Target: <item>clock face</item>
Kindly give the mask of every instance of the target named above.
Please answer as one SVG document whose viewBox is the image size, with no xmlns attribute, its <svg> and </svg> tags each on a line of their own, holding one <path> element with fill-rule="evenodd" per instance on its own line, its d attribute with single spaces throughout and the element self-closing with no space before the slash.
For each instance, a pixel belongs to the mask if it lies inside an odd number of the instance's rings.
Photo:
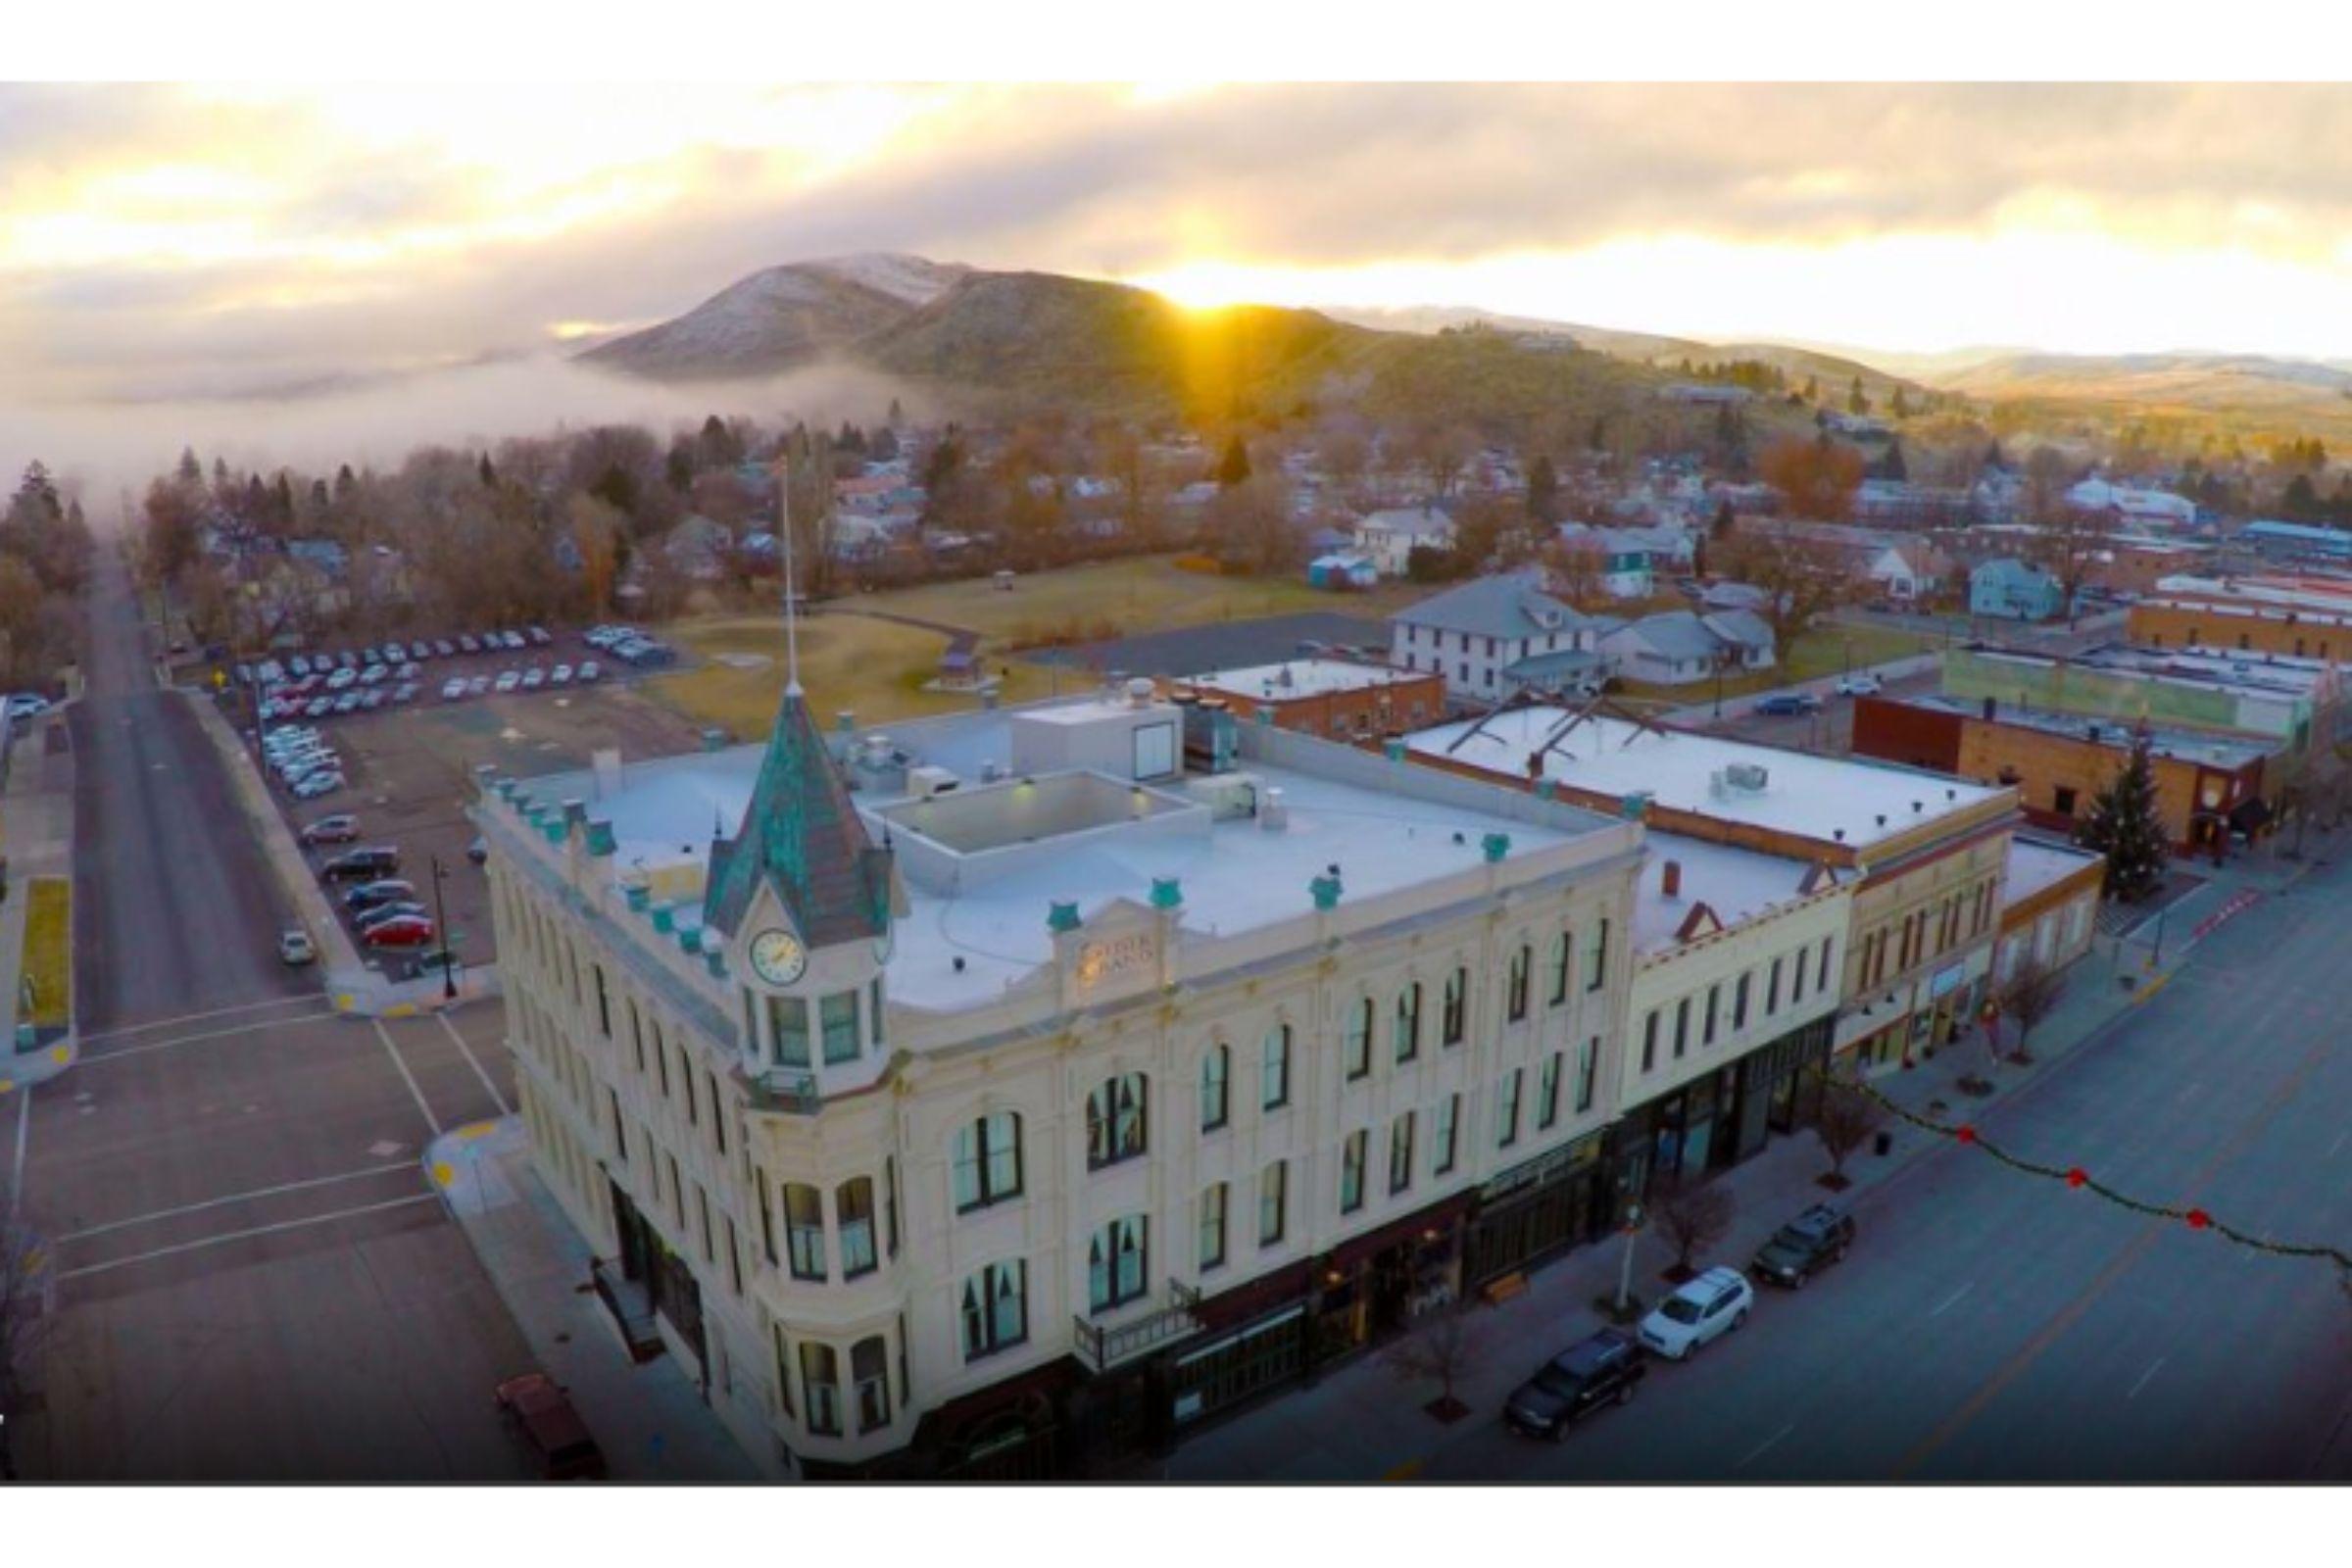
<svg viewBox="0 0 2352 1568">
<path fill-rule="evenodd" d="M 797 936 L 783 929 L 770 929 L 756 936 L 750 948 L 751 964 L 761 979 L 772 985 L 787 986 L 797 982 L 806 971 L 808 956 L 805 946 Z"/>
</svg>

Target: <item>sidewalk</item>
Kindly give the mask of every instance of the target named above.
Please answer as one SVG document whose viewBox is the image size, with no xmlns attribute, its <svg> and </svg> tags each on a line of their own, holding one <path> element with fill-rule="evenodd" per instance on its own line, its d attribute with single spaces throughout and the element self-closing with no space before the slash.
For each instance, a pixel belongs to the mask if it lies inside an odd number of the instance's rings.
<svg viewBox="0 0 2352 1568">
<path fill-rule="evenodd" d="M 773 1480 L 743 1449 L 668 1356 L 633 1364 L 611 1316 L 588 1285 L 592 1252 L 531 1168 L 520 1117 L 511 1116 L 456 1129 L 431 1143 L 424 1166 L 545 1371 L 563 1385 L 606 1455 L 614 1480 L 699 1482 Z"/>
<path fill-rule="evenodd" d="M 21 1055 L 16 1049 L 24 933 L 34 877 L 72 877 L 74 759 L 70 750 L 48 753 L 47 731 L 66 722 L 62 713 L 54 712 L 26 725 L 10 739 L 5 797 L 0 800 L 0 853 L 7 857 L 8 892 L 0 906 L 0 1092 L 40 1083 L 65 1071 L 76 1058 L 78 1036 L 70 1026 L 64 1039 Z"/>
<path fill-rule="evenodd" d="M 1377 1351 L 1345 1364 L 1309 1388 L 1293 1388 L 1190 1441 L 1149 1475 L 1167 1480 L 1363 1481 L 1409 1478 L 1476 1419 L 1449 1428 L 1427 1419 L 1417 1409 L 1428 1389 L 1407 1385 L 1382 1364 Z M 1907 1110 L 1957 1125 L 2039 1080 L 2163 989 L 2200 942 L 2196 927 L 2242 892 L 2281 892 L 2315 865 L 2327 849 L 2315 841 L 2304 862 L 2266 863 L 2260 855 L 2208 871 L 2208 881 L 2174 905 L 2161 964 L 2150 968 L 2151 947 L 2143 933 L 2101 939 L 2072 968 L 2064 1000 L 2031 1036 L 2032 1066 L 1999 1065 L 1986 1098 L 1961 1094 L 1955 1080 L 1989 1068 L 1981 1036 L 1971 1036 L 1912 1069 L 1873 1079 L 1874 1087 Z M 1495 1411 L 1541 1356 L 1606 1326 L 1593 1301 L 1616 1291 L 1625 1251 L 1621 1237 L 1586 1245 L 1530 1274 L 1527 1292 L 1502 1305 L 1471 1307 L 1473 1331 L 1488 1349 L 1456 1392 L 1476 1413 Z M 1711 1256 L 1743 1261 L 1789 1216 L 1830 1196 L 1816 1182 L 1828 1163 L 1815 1138 L 1804 1132 L 1775 1139 L 1759 1154 L 1721 1177 L 1738 1198 L 1737 1218 Z M 1852 1204 L 1902 1176 L 1945 1140 L 1889 1119 L 1890 1153 L 1881 1157 L 1866 1148 L 1846 1162 L 1851 1186 L 1835 1200 Z M 1664 1288 L 1659 1272 L 1671 1260 L 1668 1244 L 1646 1231 L 1635 1240 L 1634 1293 L 1653 1302 Z M 2003 1047 L 2014 1045 L 2013 1028 L 2004 1025 Z"/>
</svg>

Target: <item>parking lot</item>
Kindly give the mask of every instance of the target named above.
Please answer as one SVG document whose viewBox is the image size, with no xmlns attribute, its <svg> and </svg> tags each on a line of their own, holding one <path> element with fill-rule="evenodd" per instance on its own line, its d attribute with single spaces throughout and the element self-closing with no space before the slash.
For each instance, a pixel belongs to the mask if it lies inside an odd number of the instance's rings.
<svg viewBox="0 0 2352 1568">
<path fill-rule="evenodd" d="M 630 760 L 691 749 L 698 740 L 693 726 L 634 688 L 637 671 L 619 668 L 606 656 L 604 679 L 585 685 L 576 678 L 581 660 L 601 657 L 572 634 L 557 633 L 547 645 L 426 660 L 413 699 L 320 720 L 308 719 L 334 754 L 343 784 L 313 799 L 298 799 L 274 776 L 270 793 L 294 831 L 329 815 L 348 813 L 358 818 L 355 840 L 313 847 L 308 858 L 315 868 L 356 846 L 387 846 L 399 852 L 398 878 L 413 885 L 415 901 L 437 922 L 433 863 L 445 871 L 437 907 L 445 911 L 448 942 L 460 963 L 486 964 L 496 957 L 484 877 L 466 854 L 475 833 L 463 813 L 476 793 L 479 769 L 524 776 L 585 765 L 596 749 L 617 746 Z M 438 945 L 426 943 L 416 949 L 361 950 L 364 956 L 393 977 L 404 977 L 412 957 Z M 573 666 L 572 680 L 525 686 L 524 671 L 549 671 L 560 662 Z M 347 923 L 353 918 L 342 898 L 354 882 L 337 882 L 327 892 Z M 252 707 L 240 696 L 232 712 L 250 729 Z M 466 681 L 468 695 L 443 697 L 448 682 Z M 393 677 L 384 677 L 369 689 L 391 690 Z"/>
</svg>

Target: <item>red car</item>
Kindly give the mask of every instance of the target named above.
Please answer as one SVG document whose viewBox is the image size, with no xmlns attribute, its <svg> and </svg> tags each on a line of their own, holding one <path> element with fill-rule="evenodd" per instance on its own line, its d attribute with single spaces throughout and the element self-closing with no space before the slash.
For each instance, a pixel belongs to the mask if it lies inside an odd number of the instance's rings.
<svg viewBox="0 0 2352 1568">
<path fill-rule="evenodd" d="M 529 1449 L 540 1474 L 548 1480 L 604 1480 L 608 1472 L 604 1456 L 561 1387 L 543 1373 L 532 1372 L 509 1379 L 497 1386 L 496 1398 L 500 1410 L 523 1445 Z"/>
<path fill-rule="evenodd" d="M 385 948 L 422 947 L 433 942 L 436 934 L 433 922 L 428 918 L 418 915 L 401 915 L 384 920 L 366 929 L 362 935 L 363 941 L 370 947 Z"/>
</svg>

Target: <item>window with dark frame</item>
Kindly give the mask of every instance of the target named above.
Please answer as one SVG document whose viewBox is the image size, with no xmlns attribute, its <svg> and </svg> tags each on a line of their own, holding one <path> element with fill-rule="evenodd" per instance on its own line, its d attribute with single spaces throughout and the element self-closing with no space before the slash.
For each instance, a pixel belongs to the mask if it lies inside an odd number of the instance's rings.
<svg viewBox="0 0 2352 1568">
<path fill-rule="evenodd" d="M 1413 1174 L 1414 1112 L 1408 1109 L 1393 1120 L 1389 1158 L 1389 1193 L 1393 1196 L 1408 1191 Z"/>
<path fill-rule="evenodd" d="M 1143 1073 L 1126 1073 L 1104 1081 L 1089 1095 L 1086 1105 L 1089 1170 L 1098 1170 L 1146 1153 L 1148 1084 Z"/>
<path fill-rule="evenodd" d="M 956 1211 L 964 1214 L 1020 1196 L 1023 1188 L 1022 1118 L 1012 1111 L 997 1111 L 965 1124 L 956 1133 L 952 1169 L 952 1181 Z"/>
<path fill-rule="evenodd" d="M 828 1277 L 824 1224 L 820 1193 L 814 1186 L 795 1183 L 785 1186 L 784 1195 L 789 1268 L 793 1278 L 823 1283 Z"/>
<path fill-rule="evenodd" d="M 1200 1090 L 1200 1128 L 1202 1133 L 1214 1132 L 1228 1125 L 1230 1112 L 1230 1050 L 1223 1043 L 1212 1044 L 1203 1054 Z"/>
<path fill-rule="evenodd" d="M 1368 1153 L 1368 1129 L 1357 1129 L 1347 1136 L 1343 1143 L 1339 1200 L 1340 1211 L 1344 1214 L 1353 1213 L 1362 1207 L 1364 1200 L 1364 1179 Z"/>
</svg>

